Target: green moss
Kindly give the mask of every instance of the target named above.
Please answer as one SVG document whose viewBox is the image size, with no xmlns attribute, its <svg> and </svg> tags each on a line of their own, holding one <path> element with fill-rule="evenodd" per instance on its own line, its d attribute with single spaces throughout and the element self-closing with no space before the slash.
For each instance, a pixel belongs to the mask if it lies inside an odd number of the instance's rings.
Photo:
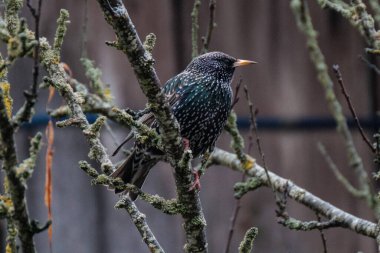
<svg viewBox="0 0 380 253">
<path fill-rule="evenodd" d="M 57 25 L 58 25 L 55 36 L 54 43 L 54 47 L 53 45 L 55 57 L 59 63 L 60 59 L 60 53 L 63 42 L 63 40 L 67 30 L 67 25 L 69 22 L 69 13 L 67 10 L 63 9 L 60 10 L 60 15 L 57 21 Z"/>
<path fill-rule="evenodd" d="M 241 135 L 239 131 L 236 123 L 237 117 L 235 112 L 233 111 L 232 110 L 228 118 L 227 123 L 225 127 L 226 131 L 230 134 L 232 138 L 231 142 L 231 146 L 241 163 L 244 165 L 247 163 L 247 158 L 244 153 L 244 140 Z"/>
<path fill-rule="evenodd" d="M 81 58 L 81 62 L 85 69 L 85 73 L 86 77 L 90 80 L 90 86 L 93 92 L 103 100 L 103 101 L 108 102 L 112 101 L 112 97 L 109 86 L 103 83 L 102 79 L 102 74 L 100 69 L 94 66 L 94 62 L 87 58 Z"/>
<path fill-rule="evenodd" d="M 239 253 L 250 253 L 252 250 L 254 241 L 258 234 L 258 229 L 255 227 L 251 227 L 246 233 L 242 242 L 240 243 L 239 248 Z"/>
<path fill-rule="evenodd" d="M 31 177 L 32 174 L 36 165 L 36 161 L 38 156 L 38 151 L 39 153 L 41 146 L 42 134 L 43 133 L 39 132 L 31 139 L 31 144 L 29 150 L 29 157 L 22 162 L 16 169 L 16 175 L 22 179 L 25 180 Z"/>
<path fill-rule="evenodd" d="M 110 180 L 108 176 L 104 174 L 100 174 L 99 176 L 92 180 L 92 184 L 97 185 L 108 185 L 110 182 Z"/>
<path fill-rule="evenodd" d="M 248 192 L 256 189 L 263 185 L 263 181 L 259 178 L 255 177 L 251 177 L 246 180 L 248 181 L 243 182 L 239 182 L 234 185 L 234 197 L 239 199 L 240 198 Z"/>
<path fill-rule="evenodd" d="M 146 37 L 145 42 L 144 40 L 144 45 L 143 45 L 146 51 L 150 53 L 151 55 L 152 53 L 155 45 L 156 39 L 156 35 L 153 33 L 149 33 Z"/>
<path fill-rule="evenodd" d="M 18 16 L 18 12 L 19 12 L 23 5 L 23 0 L 6 0 L 5 2 L 6 6 L 5 15 L 7 26 L 8 31 L 11 36 L 15 36 L 19 30 L 20 21 Z"/>
<path fill-rule="evenodd" d="M 83 171 L 84 171 L 91 177 L 95 178 L 99 176 L 99 173 L 86 161 L 80 161 L 78 162 L 80 167 Z"/>
</svg>

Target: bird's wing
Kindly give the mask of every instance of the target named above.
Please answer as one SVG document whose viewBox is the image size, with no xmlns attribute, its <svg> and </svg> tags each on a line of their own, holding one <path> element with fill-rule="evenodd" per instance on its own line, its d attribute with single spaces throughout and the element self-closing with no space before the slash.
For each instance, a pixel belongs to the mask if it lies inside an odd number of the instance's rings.
<svg viewBox="0 0 380 253">
<path fill-rule="evenodd" d="M 166 96 L 168 102 L 171 107 L 178 101 L 181 96 L 180 96 L 184 89 L 184 88 L 188 86 L 186 77 L 184 79 L 185 73 L 183 72 L 167 81 L 164 87 L 163 86 L 163 90 Z"/>
<path fill-rule="evenodd" d="M 167 100 L 170 107 L 174 107 L 172 106 L 178 101 L 181 96 L 181 91 L 186 85 L 181 77 L 182 73 L 178 75 L 167 81 L 163 88 L 162 88 Z M 154 117 L 153 113 L 150 112 L 142 116 L 138 121 L 147 125 L 151 127 L 156 124 L 156 121 Z"/>
<path fill-rule="evenodd" d="M 184 73 L 181 73 L 167 81 L 163 88 L 163 91 L 170 107 L 173 107 L 176 102 L 181 98 L 181 95 L 188 85 L 186 78 L 183 78 Z M 157 126 L 157 123 L 153 114 L 153 113 L 150 112 L 145 114 L 140 118 L 137 121 L 151 127 Z M 112 156 L 116 155 L 119 151 L 123 145 L 130 141 L 133 137 L 133 133 L 130 133 L 117 148 L 113 153 Z"/>
</svg>

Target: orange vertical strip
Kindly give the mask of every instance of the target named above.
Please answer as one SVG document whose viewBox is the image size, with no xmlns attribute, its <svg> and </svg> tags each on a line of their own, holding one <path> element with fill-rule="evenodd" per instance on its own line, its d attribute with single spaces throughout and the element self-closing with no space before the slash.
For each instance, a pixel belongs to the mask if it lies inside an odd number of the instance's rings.
<svg viewBox="0 0 380 253">
<path fill-rule="evenodd" d="M 51 207 L 52 201 L 52 169 L 53 155 L 54 131 L 53 124 L 51 120 L 49 120 L 46 130 L 45 135 L 46 133 L 47 143 L 47 149 L 45 159 L 46 166 L 45 179 L 45 197 L 44 195 L 45 204 L 48 210 L 48 216 L 49 220 L 52 220 L 52 205 Z M 48 232 L 49 242 L 50 247 L 51 249 L 52 241 L 52 226 L 49 226 Z"/>
</svg>

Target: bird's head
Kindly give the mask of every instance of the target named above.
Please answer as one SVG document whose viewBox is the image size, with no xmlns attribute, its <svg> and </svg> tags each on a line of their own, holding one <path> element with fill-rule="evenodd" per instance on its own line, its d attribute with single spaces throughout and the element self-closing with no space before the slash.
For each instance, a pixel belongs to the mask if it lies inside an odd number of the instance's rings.
<svg viewBox="0 0 380 253">
<path fill-rule="evenodd" d="M 186 69 L 188 71 L 194 71 L 198 73 L 210 74 L 214 74 L 228 77 L 232 77 L 233 74 L 236 67 L 257 63 L 253 61 L 237 59 L 224 53 L 220 52 L 210 52 L 199 56 L 193 59 Z"/>
</svg>

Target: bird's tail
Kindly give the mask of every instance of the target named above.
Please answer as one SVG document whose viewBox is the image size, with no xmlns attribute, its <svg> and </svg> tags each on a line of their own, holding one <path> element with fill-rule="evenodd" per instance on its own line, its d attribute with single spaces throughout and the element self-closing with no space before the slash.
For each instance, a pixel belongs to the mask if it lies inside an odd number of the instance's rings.
<svg viewBox="0 0 380 253">
<path fill-rule="evenodd" d="M 122 179 L 124 183 L 129 183 L 141 188 L 150 170 L 154 165 L 157 161 L 152 160 L 147 158 L 144 153 L 137 150 L 133 149 L 130 155 L 126 159 L 110 176 L 114 178 L 118 177 Z M 129 195 L 132 201 L 136 199 L 138 195 L 129 191 Z M 123 191 L 115 189 L 115 193 L 119 193 Z"/>
</svg>

